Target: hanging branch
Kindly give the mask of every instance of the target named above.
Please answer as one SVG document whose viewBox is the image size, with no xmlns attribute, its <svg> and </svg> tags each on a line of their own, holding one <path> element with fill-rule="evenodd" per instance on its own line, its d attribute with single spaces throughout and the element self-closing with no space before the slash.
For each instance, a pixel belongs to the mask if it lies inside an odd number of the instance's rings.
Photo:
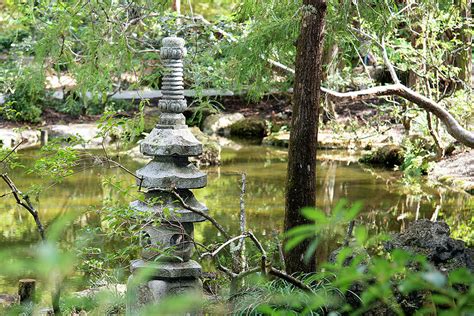
<svg viewBox="0 0 474 316">
<path fill-rule="evenodd" d="M 392 64 L 389 59 L 386 50 L 384 40 L 380 44 L 374 40 L 376 43 L 382 50 L 384 61 L 388 69 L 394 84 L 370 88 L 357 91 L 343 93 L 331 90 L 327 88 L 321 87 L 321 92 L 325 94 L 329 100 L 340 103 L 343 102 L 358 102 L 386 96 L 399 96 L 415 104 L 426 111 L 433 114 L 444 123 L 447 131 L 451 136 L 467 147 L 474 148 L 474 132 L 468 130 L 461 126 L 459 122 L 452 116 L 453 115 L 437 102 L 419 93 L 400 83 L 399 79 Z M 278 67 L 291 75 L 295 74 L 295 70 L 272 60 L 266 60 L 271 64 Z"/>
<path fill-rule="evenodd" d="M 17 204 L 22 206 L 31 214 L 34 219 L 39 233 L 42 241 L 46 241 L 45 232 L 37 211 L 32 204 L 30 199 L 28 195 L 23 193 L 19 191 L 14 183 L 6 173 L 0 175 L 0 176 L 9 187 L 15 199 Z"/>
<path fill-rule="evenodd" d="M 0 162 L 1 163 L 7 162 L 5 161 L 17 150 L 20 145 L 22 145 L 25 141 L 25 139 L 23 139 L 13 148 L 12 148 L 10 152 L 4 157 L 2 159 Z"/>
</svg>

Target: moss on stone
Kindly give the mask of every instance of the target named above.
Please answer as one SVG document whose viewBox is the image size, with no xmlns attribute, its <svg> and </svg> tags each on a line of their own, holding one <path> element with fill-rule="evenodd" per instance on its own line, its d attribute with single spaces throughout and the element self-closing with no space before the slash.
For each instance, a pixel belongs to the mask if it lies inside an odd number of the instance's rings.
<svg viewBox="0 0 474 316">
<path fill-rule="evenodd" d="M 233 136 L 245 138 L 264 138 L 267 134 L 267 130 L 266 125 L 264 120 L 258 119 L 244 119 L 236 122 L 230 126 L 230 135 Z"/>
<path fill-rule="evenodd" d="M 372 165 L 381 166 L 388 168 L 393 168 L 393 167 L 402 165 L 404 161 L 404 153 L 403 149 L 399 146 L 395 145 L 386 145 L 369 154 L 363 156 L 359 161 L 363 163 Z"/>
</svg>

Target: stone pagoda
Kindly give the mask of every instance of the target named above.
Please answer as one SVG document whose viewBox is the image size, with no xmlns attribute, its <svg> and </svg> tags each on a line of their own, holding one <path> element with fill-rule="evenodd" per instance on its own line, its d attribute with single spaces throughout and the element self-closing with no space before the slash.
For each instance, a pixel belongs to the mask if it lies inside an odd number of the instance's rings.
<svg viewBox="0 0 474 316">
<path fill-rule="evenodd" d="M 191 259 L 194 248 L 193 238 L 194 222 L 204 221 L 204 218 L 189 208 L 207 212 L 207 207 L 196 200 L 191 190 L 204 187 L 207 183 L 207 176 L 187 159 L 192 156 L 199 156 L 202 152 L 202 144 L 195 138 L 186 124 L 183 112 L 187 107 L 183 84 L 183 58 L 186 54 L 185 42 L 182 38 L 174 37 L 163 38 L 160 54 L 165 71 L 162 82 L 162 98 L 159 102 L 160 117 L 156 126 L 140 145 L 140 151 L 153 159 L 145 166 L 137 171 L 138 184 L 145 192 L 145 202 L 139 201 L 132 202 L 131 206 L 134 210 L 151 214 L 156 220 L 146 225 L 142 232 L 142 259 L 132 261 L 128 289 L 127 315 L 136 315 L 144 305 L 157 303 L 167 295 L 191 291 L 202 292 L 201 274 L 201 266 Z"/>
</svg>

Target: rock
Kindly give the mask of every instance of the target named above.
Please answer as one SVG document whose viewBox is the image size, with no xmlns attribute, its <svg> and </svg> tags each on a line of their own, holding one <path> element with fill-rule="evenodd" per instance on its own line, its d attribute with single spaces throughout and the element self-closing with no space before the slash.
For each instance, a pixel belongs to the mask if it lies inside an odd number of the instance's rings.
<svg viewBox="0 0 474 316">
<path fill-rule="evenodd" d="M 409 226 L 407 230 L 401 233 L 394 235 L 392 240 L 385 244 L 385 249 L 390 252 L 395 249 L 401 249 L 414 254 L 422 254 L 437 268 L 442 272 L 449 272 L 459 268 L 465 267 L 474 272 L 474 251 L 466 247 L 463 241 L 450 238 L 450 228 L 445 222 L 432 222 L 426 219 L 422 219 L 414 222 Z"/>
<path fill-rule="evenodd" d="M 429 177 L 434 180 L 436 180 L 447 185 L 464 190 L 469 193 L 474 195 L 474 150 L 470 149 L 447 158 L 435 163 L 433 167 L 429 172 Z"/>
<path fill-rule="evenodd" d="M 393 167 L 402 165 L 404 160 L 404 153 L 403 149 L 399 146 L 395 145 L 386 145 L 367 155 L 364 155 L 359 161 L 363 163 L 372 165 L 381 166 L 388 168 L 393 168 Z"/>
<path fill-rule="evenodd" d="M 229 114 L 222 113 L 218 114 L 213 114 L 208 116 L 203 122 L 201 128 L 203 132 L 209 135 L 217 134 L 220 135 L 228 135 L 230 130 L 229 131 L 229 127 L 233 124 L 245 118 L 241 113 L 235 113 Z"/>
<path fill-rule="evenodd" d="M 0 307 L 9 307 L 15 304 L 19 303 L 19 299 L 18 295 L 0 294 Z"/>
<path fill-rule="evenodd" d="M 196 127 L 191 127 L 191 131 L 198 141 L 202 143 L 203 147 L 202 154 L 198 157 L 191 157 L 190 161 L 195 161 L 198 165 L 211 166 L 219 165 L 221 161 L 221 146 L 220 146 L 217 138 L 209 136 L 200 131 L 200 129 Z"/>
<path fill-rule="evenodd" d="M 41 136 L 41 131 L 37 130 L 27 129 L 14 129 L 0 128 L 0 147 L 7 148 L 14 148 L 18 143 L 23 142 L 18 149 L 24 149 L 29 148 L 36 147 L 40 146 Z"/>
<path fill-rule="evenodd" d="M 282 147 L 288 148 L 289 144 L 290 135 L 289 131 L 278 131 L 280 132 L 270 134 L 262 140 L 262 144 L 267 145 Z"/>
<path fill-rule="evenodd" d="M 233 123 L 230 127 L 230 135 L 232 136 L 244 138 L 264 138 L 267 134 L 267 127 L 265 121 L 260 119 L 243 119 Z"/>
<path fill-rule="evenodd" d="M 98 294 L 104 292 L 109 292 L 116 293 L 120 295 L 125 295 L 126 293 L 126 285 L 124 284 L 106 284 L 108 285 L 101 286 L 94 288 L 92 288 L 77 292 L 74 293 L 74 296 L 81 298 L 86 297 L 93 297 Z"/>
<path fill-rule="evenodd" d="M 105 140 L 102 136 L 99 136 L 100 130 L 96 124 L 70 124 L 68 125 L 53 125 L 46 128 L 48 131 L 50 139 L 57 138 L 62 138 L 66 140 L 69 138 L 73 138 L 77 137 L 83 141 L 83 143 L 78 145 L 74 146 L 74 148 L 85 149 L 93 149 L 102 148 L 102 143 L 107 144 L 111 142 L 111 137 L 107 136 Z"/>
</svg>

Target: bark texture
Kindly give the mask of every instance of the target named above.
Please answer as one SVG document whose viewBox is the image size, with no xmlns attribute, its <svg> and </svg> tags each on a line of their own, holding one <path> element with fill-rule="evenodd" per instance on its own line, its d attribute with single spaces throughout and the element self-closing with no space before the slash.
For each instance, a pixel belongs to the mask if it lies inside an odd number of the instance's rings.
<svg viewBox="0 0 474 316">
<path fill-rule="evenodd" d="M 321 64 L 323 35 L 325 23 L 325 16 L 327 4 L 325 0 L 303 0 L 301 31 L 297 43 L 296 70 L 294 88 L 294 100 L 292 120 L 292 127 L 289 146 L 288 167 L 286 190 L 285 217 L 285 231 L 308 222 L 301 214 L 300 210 L 305 207 L 314 207 L 316 202 L 316 154 L 318 119 L 318 112 L 320 101 L 320 89 L 322 74 Z M 300 244 L 292 250 L 285 253 L 286 267 L 288 274 L 303 272 L 311 272 L 315 270 L 315 261 L 314 257 L 308 262 L 304 262 L 303 257 L 310 241 L 306 241 Z"/>
<path fill-rule="evenodd" d="M 471 20 L 471 12 L 472 0 L 455 0 L 454 5 L 456 6 L 465 22 L 457 35 L 457 39 L 464 43 L 465 47 L 457 53 L 455 55 L 454 65 L 460 69 L 459 75 L 459 79 L 463 81 L 466 85 L 471 85 L 472 75 L 472 38 L 469 27 L 469 23 Z"/>
</svg>

